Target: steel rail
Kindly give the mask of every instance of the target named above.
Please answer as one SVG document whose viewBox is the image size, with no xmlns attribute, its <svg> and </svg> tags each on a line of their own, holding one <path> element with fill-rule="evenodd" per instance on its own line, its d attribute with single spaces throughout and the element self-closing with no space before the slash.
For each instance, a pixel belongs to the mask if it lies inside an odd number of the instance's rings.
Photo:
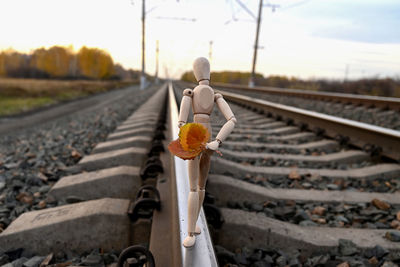
<svg viewBox="0 0 400 267">
<path fill-rule="evenodd" d="M 187 206 L 189 190 L 188 162 L 174 156 L 174 165 L 175 171 L 177 192 L 178 214 L 180 238 L 182 262 L 184 267 L 203 267 L 207 266 L 214 267 L 218 267 L 212 243 L 203 209 L 201 209 L 197 225 L 201 228 L 202 233 L 196 237 L 196 243 L 194 247 L 190 249 L 184 248 L 182 244 L 187 234 L 187 219 L 188 213 Z M 172 129 L 172 138 L 177 140 L 179 131 L 178 127 L 178 107 L 175 98 L 172 82 L 170 80 L 169 85 L 169 99 L 170 121 L 170 129 Z"/>
<path fill-rule="evenodd" d="M 315 128 L 324 129 L 324 134 L 335 139 L 338 136 L 345 136 L 349 138 L 349 143 L 362 148 L 368 145 L 380 147 L 383 155 L 398 161 L 400 160 L 400 131 L 398 131 L 355 121 L 332 116 L 289 106 L 270 102 L 265 100 L 258 99 L 225 91 L 217 90 L 228 100 L 237 103 L 256 108 L 266 113 L 270 112 L 283 117 L 291 119 L 300 125 L 306 123 L 310 129 L 313 127 Z"/>
<path fill-rule="evenodd" d="M 221 88 L 237 90 L 263 93 L 279 95 L 296 96 L 298 97 L 315 99 L 327 101 L 335 101 L 339 102 L 357 104 L 371 106 L 382 108 L 387 108 L 396 110 L 400 110 L 400 98 L 388 97 L 371 96 L 350 94 L 341 93 L 323 92 L 316 92 L 305 90 L 283 88 L 269 87 L 263 87 L 259 86 L 251 88 L 244 85 L 231 84 L 225 83 L 212 83 L 213 88 Z"/>
</svg>

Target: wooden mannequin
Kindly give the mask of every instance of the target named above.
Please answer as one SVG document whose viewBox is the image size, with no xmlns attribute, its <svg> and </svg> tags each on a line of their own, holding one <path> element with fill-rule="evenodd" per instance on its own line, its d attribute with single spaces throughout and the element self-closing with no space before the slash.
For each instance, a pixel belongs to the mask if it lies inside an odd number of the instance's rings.
<svg viewBox="0 0 400 267">
<path fill-rule="evenodd" d="M 196 59 L 193 65 L 194 74 L 199 84 L 193 90 L 189 89 L 184 90 L 180 108 L 179 121 L 179 128 L 187 122 L 190 106 L 192 106 L 195 123 L 200 123 L 206 127 L 210 134 L 210 139 L 206 146 L 207 149 L 194 159 L 189 161 L 188 169 L 190 184 L 190 192 L 188 198 L 188 235 L 182 244 L 187 248 L 192 247 L 195 243 L 195 235 L 200 234 L 201 230 L 196 224 L 199 213 L 201 209 L 205 194 L 205 186 L 210 166 L 210 158 L 214 151 L 216 150 L 232 131 L 236 123 L 236 119 L 228 104 L 223 98 L 221 94 L 215 94 L 213 90 L 209 85 L 210 77 L 210 66 L 207 59 L 201 57 Z M 216 140 L 211 141 L 212 135 L 212 129 L 210 123 L 210 116 L 214 106 L 215 102 L 227 121 L 223 126 L 216 137 Z"/>
</svg>

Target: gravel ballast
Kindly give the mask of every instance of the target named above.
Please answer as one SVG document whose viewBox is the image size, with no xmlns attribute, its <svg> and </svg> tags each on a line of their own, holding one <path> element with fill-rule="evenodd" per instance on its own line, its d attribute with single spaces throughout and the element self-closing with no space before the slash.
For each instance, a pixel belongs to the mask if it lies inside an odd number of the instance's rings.
<svg viewBox="0 0 400 267">
<path fill-rule="evenodd" d="M 400 183 L 397 178 L 378 177 L 373 179 L 351 179 L 347 176 L 332 178 L 319 175 L 317 171 L 312 174 L 300 174 L 300 168 L 346 170 L 363 168 L 381 163 L 381 158 L 368 157 L 350 162 L 344 160 L 337 162 L 333 161 L 321 162 L 290 160 L 290 158 L 258 155 L 253 157 L 251 153 L 265 153 L 306 155 L 318 157 L 339 152 L 344 152 L 354 149 L 343 143 L 331 139 L 336 145 L 311 149 L 298 149 L 305 144 L 324 140 L 323 136 L 299 129 L 299 134 L 282 135 L 262 134 L 252 130 L 261 128 L 261 124 L 275 123 L 271 122 L 259 123 L 263 119 L 270 119 L 267 115 L 254 113 L 248 109 L 229 103 L 238 121 L 233 132 L 222 145 L 223 159 L 232 162 L 244 168 L 263 167 L 292 168 L 290 174 L 270 176 L 265 174 L 239 173 L 232 172 L 218 173 L 216 165 L 211 168 L 210 174 L 215 173 L 268 188 L 272 191 L 276 188 L 289 189 L 300 189 L 311 194 L 315 190 L 342 193 L 339 191 L 354 192 L 369 192 L 392 193 L 400 191 Z M 321 202 L 267 200 L 262 202 L 238 201 L 233 192 L 229 202 L 217 206 L 222 209 L 238 209 L 246 211 L 240 214 L 244 217 L 256 214 L 274 219 L 283 224 L 292 225 L 305 229 L 310 229 L 314 226 L 320 226 L 316 229 L 346 230 L 373 231 L 384 231 L 386 240 L 397 242 L 400 226 L 400 205 L 376 202 L 355 203 L 339 202 L 335 203 Z M 378 245 L 367 251 L 358 248 L 351 240 L 341 239 L 337 247 L 329 250 L 328 252 L 305 256 L 302 251 L 280 250 L 266 244 L 251 247 L 255 240 L 250 238 L 247 244 L 232 245 L 227 249 L 220 246 L 224 243 L 218 238 L 214 240 L 215 248 L 220 266 L 249 266 L 253 267 L 266 266 L 338 266 L 342 267 L 359 266 L 397 266 L 400 262 L 400 253 L 390 252 Z M 378 125 L 389 128 L 398 119 L 392 117 L 393 112 L 364 107 L 356 107 L 319 101 L 292 98 L 293 106 Z M 214 136 L 226 121 L 226 120 L 215 106 L 212 117 Z M 219 230 L 221 235 L 238 236 L 238 240 L 244 241 L 239 236 L 245 235 L 248 227 L 241 235 L 240 230 L 234 233 Z M 230 193 L 221 191 L 222 186 L 213 197 L 218 200 L 219 194 Z M 266 100 L 289 105 L 291 103 L 270 99 Z M 179 100 L 183 91 L 175 88 Z M 240 157 L 246 150 L 248 158 Z M 245 224 L 239 224 L 239 228 L 245 228 Z M 265 232 L 271 226 L 265 225 Z M 214 214 L 210 214 L 212 220 Z"/>
<path fill-rule="evenodd" d="M 109 133 L 113 132 L 117 126 L 136 110 L 142 103 L 156 92 L 159 86 L 152 86 L 142 91 L 136 86 L 134 86 L 105 95 L 104 102 L 40 124 L 21 130 L 0 137 L 0 233 L 4 230 L 11 222 L 24 212 L 52 207 L 69 203 L 74 203 L 82 200 L 72 196 L 66 199 L 66 203 L 56 200 L 52 197 L 47 195 L 53 184 L 59 179 L 68 174 L 67 168 L 75 164 L 84 156 L 89 154 L 97 143 L 104 141 Z M 100 248 L 80 255 L 70 251 L 66 251 L 48 255 L 33 255 L 21 249 L 13 251 L 2 251 L 0 246 L 0 266 L 27 266 L 25 267 L 53 264 L 64 266 L 72 265 L 79 266 L 105 266 L 117 261 L 119 251 L 104 253 Z"/>
<path fill-rule="evenodd" d="M 262 203 L 240 202 L 231 201 L 227 203 L 228 208 L 233 208 L 253 212 L 262 212 L 268 217 L 304 226 L 342 227 L 349 228 L 389 229 L 400 230 L 400 221 L 396 219 L 400 214 L 400 205 L 391 205 L 385 202 L 376 199 L 370 203 L 359 203 L 355 204 L 347 203 L 319 203 L 315 202 L 311 203 L 296 201 L 266 201 Z M 383 203 L 382 205 L 376 204 L 376 202 Z"/>
<path fill-rule="evenodd" d="M 47 195 L 53 184 L 62 177 L 68 174 L 68 167 L 74 165 L 84 156 L 89 154 L 97 143 L 104 141 L 111 132 L 153 94 L 161 86 L 151 86 L 147 89 L 142 91 L 136 85 L 128 88 L 105 94 L 101 102 L 89 107 L 84 107 L 69 114 L 36 125 L 28 128 L 0 136 L 0 233 L 4 230 L 11 222 L 24 212 L 52 207 L 64 204 Z M 20 257 L 4 256 L 0 251 L 1 265 Z M 78 199 L 66 199 L 67 203 L 80 201 Z"/>
<path fill-rule="evenodd" d="M 317 100 L 313 99 L 307 99 L 299 97 L 277 95 L 273 95 L 265 93 L 259 93 L 244 91 L 240 91 L 240 93 L 251 97 L 277 103 L 300 108 L 307 110 L 310 110 L 334 116 L 348 119 L 362 122 L 396 130 L 400 130 L 400 112 L 393 110 L 386 110 L 378 108 L 362 106 Z M 239 93 L 237 90 L 222 89 L 234 93 Z"/>
</svg>

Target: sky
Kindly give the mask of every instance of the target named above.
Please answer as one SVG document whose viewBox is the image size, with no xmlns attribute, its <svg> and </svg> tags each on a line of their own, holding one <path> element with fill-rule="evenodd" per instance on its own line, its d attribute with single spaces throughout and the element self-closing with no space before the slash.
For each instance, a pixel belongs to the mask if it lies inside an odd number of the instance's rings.
<svg viewBox="0 0 400 267">
<path fill-rule="evenodd" d="M 306 79 L 315 78 L 342 79 L 355 79 L 367 77 L 389 77 L 400 78 L 400 0 L 265 0 L 262 15 L 256 71 L 265 75 L 287 75 Z M 160 53 L 160 76 L 178 78 L 184 71 L 191 70 L 194 59 L 200 56 L 209 57 L 210 41 L 212 41 L 211 67 L 213 71 L 231 70 L 236 71 L 251 71 L 256 28 L 255 18 L 258 13 L 258 0 L 146 0 L 146 72 L 154 75 L 156 42 L 159 39 Z M 115 61 L 127 68 L 141 69 L 141 20 L 142 0 L 0 0 L 0 50 L 11 48 L 24 52 L 29 52 L 36 48 L 57 45 L 72 46 L 77 50 L 82 46 L 97 47 L 108 51 Z M 271 5 L 279 5 L 273 12 Z M 240 3 L 246 7 L 247 11 L 241 7 Z"/>
</svg>

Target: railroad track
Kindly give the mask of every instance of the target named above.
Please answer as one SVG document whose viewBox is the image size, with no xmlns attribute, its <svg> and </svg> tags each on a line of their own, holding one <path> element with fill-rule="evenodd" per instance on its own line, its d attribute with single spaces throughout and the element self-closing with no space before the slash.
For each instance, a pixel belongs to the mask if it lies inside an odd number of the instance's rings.
<svg viewBox="0 0 400 267">
<path fill-rule="evenodd" d="M 126 264 L 133 266 L 208 266 L 217 266 L 204 215 L 202 212 L 200 224 L 203 234 L 198 240 L 198 250 L 184 251 L 182 243 L 186 233 L 184 199 L 187 195 L 187 178 L 182 171 L 188 169 L 184 162 L 176 162 L 164 148 L 177 133 L 171 130 L 171 125 L 176 125 L 178 115 L 175 99 L 169 92 L 173 88 L 166 82 L 112 133 L 108 135 L 107 140 L 96 145 L 90 155 L 86 155 L 76 164 L 66 170 L 67 175 L 54 184 L 47 195 L 46 202 L 59 204 L 55 207 L 26 212 L 13 221 L 0 235 L 0 257 L 11 266 L 45 266 L 53 264 L 57 266 L 79 265 L 100 266 L 112 263 L 122 266 Z M 182 173 L 174 174 L 179 168 Z M 32 197 L 27 193 L 22 197 Z"/>
<path fill-rule="evenodd" d="M 272 111 L 260 114 L 261 104 L 245 97 L 224 93 L 238 119 L 237 127 L 221 148 L 223 157 L 214 154 L 204 207 L 205 214 L 201 211 L 199 223 L 202 231 L 193 250 L 185 250 L 181 244 L 186 232 L 185 220 L 187 189 L 186 162 L 173 157 L 165 149 L 170 141 L 176 139 L 178 107 L 184 87 L 182 83 L 166 83 L 110 135 L 105 142 L 97 144 L 90 155 L 85 156 L 75 165 L 68 169 L 68 174 L 57 182 L 49 191 L 47 199 L 70 204 L 24 213 L 11 223 L 0 235 L 0 261 L 27 266 L 45 266 L 57 263 L 61 266 L 76 265 L 100 266 L 110 264 L 141 266 L 145 264 L 152 266 L 154 260 L 156 266 L 217 266 L 217 259 L 220 266 L 307 266 L 349 264 L 341 266 L 361 266 L 365 264 L 392 266 L 400 261 L 400 243 L 394 241 L 400 238 L 400 164 L 382 162 L 366 153 L 296 126 L 282 115 L 273 115 Z M 215 109 L 213 119 L 214 135 L 225 120 Z M 252 109 L 243 108 L 244 104 Z"/>
<path fill-rule="evenodd" d="M 400 130 L 400 98 L 370 96 L 325 92 L 320 92 L 305 90 L 265 87 L 257 87 L 251 88 L 246 86 L 240 85 L 220 83 L 212 83 L 213 88 L 219 88 L 233 93 L 238 92 L 242 94 L 282 104 L 323 113 L 379 126 L 396 130 Z"/>
<path fill-rule="evenodd" d="M 360 104 L 360 105 L 373 106 L 383 108 L 389 108 L 395 110 L 400 110 L 400 99 L 392 97 L 386 97 L 372 96 L 349 94 L 340 93 L 324 92 L 317 92 L 308 90 L 290 89 L 286 88 L 264 87 L 261 86 L 251 87 L 240 85 L 224 83 L 212 83 L 212 86 L 218 88 L 232 89 L 235 90 L 253 92 L 258 92 L 264 94 L 280 95 L 284 95 L 307 98 L 311 99 L 329 101 L 333 101 L 345 103 Z"/>
<path fill-rule="evenodd" d="M 400 98 L 395 98 L 357 95 L 336 93 L 318 92 L 282 88 L 260 87 L 251 88 L 241 85 L 218 83 L 213 83 L 214 89 L 223 89 L 226 98 L 239 104 L 244 105 L 268 114 L 274 114 L 289 124 L 295 123 L 303 129 L 307 128 L 319 134 L 323 134 L 336 139 L 341 143 L 351 144 L 373 154 L 386 156 L 396 161 L 400 161 Z"/>
<path fill-rule="evenodd" d="M 230 104 L 238 120 L 236 127 L 221 149 L 223 157 L 214 156 L 207 191 L 213 195 L 214 204 L 220 209 L 221 219 L 216 218 L 217 212 L 212 213 L 209 221 L 216 222 L 214 234 L 215 245 L 222 245 L 216 249 L 221 264 L 227 262 L 249 266 L 256 263 L 262 266 L 276 265 L 281 266 L 291 265 L 296 266 L 300 262 L 312 266 L 317 264 L 334 266 L 346 262 L 351 266 L 374 263 L 382 265 L 384 261 L 394 260 L 398 263 L 399 243 L 388 240 L 391 234 L 399 235 L 400 203 L 400 165 L 396 163 L 372 156 L 366 152 L 337 141 L 326 134 L 330 130 L 322 120 L 326 118 L 331 122 L 342 123 L 342 119 L 307 112 L 260 100 L 220 90 L 226 100 L 231 100 Z M 213 119 L 214 134 L 224 122 L 223 117 L 214 110 Z M 350 139 L 357 137 L 357 131 L 369 131 L 367 126 L 360 129 L 349 131 Z M 187 85 L 178 83 L 177 94 Z M 379 254 L 374 253 L 382 248 L 385 252 L 386 258 Z M 309 114 L 314 119 L 319 116 L 319 121 L 304 117 Z M 383 129 L 374 128 L 378 131 L 394 133 Z M 314 127 L 318 127 L 319 131 L 309 131 Z M 303 127 L 303 123 L 308 123 L 310 127 Z M 358 123 L 349 123 L 356 127 Z M 347 137 L 343 130 L 343 138 Z M 375 141 L 379 138 L 371 137 Z"/>
</svg>

